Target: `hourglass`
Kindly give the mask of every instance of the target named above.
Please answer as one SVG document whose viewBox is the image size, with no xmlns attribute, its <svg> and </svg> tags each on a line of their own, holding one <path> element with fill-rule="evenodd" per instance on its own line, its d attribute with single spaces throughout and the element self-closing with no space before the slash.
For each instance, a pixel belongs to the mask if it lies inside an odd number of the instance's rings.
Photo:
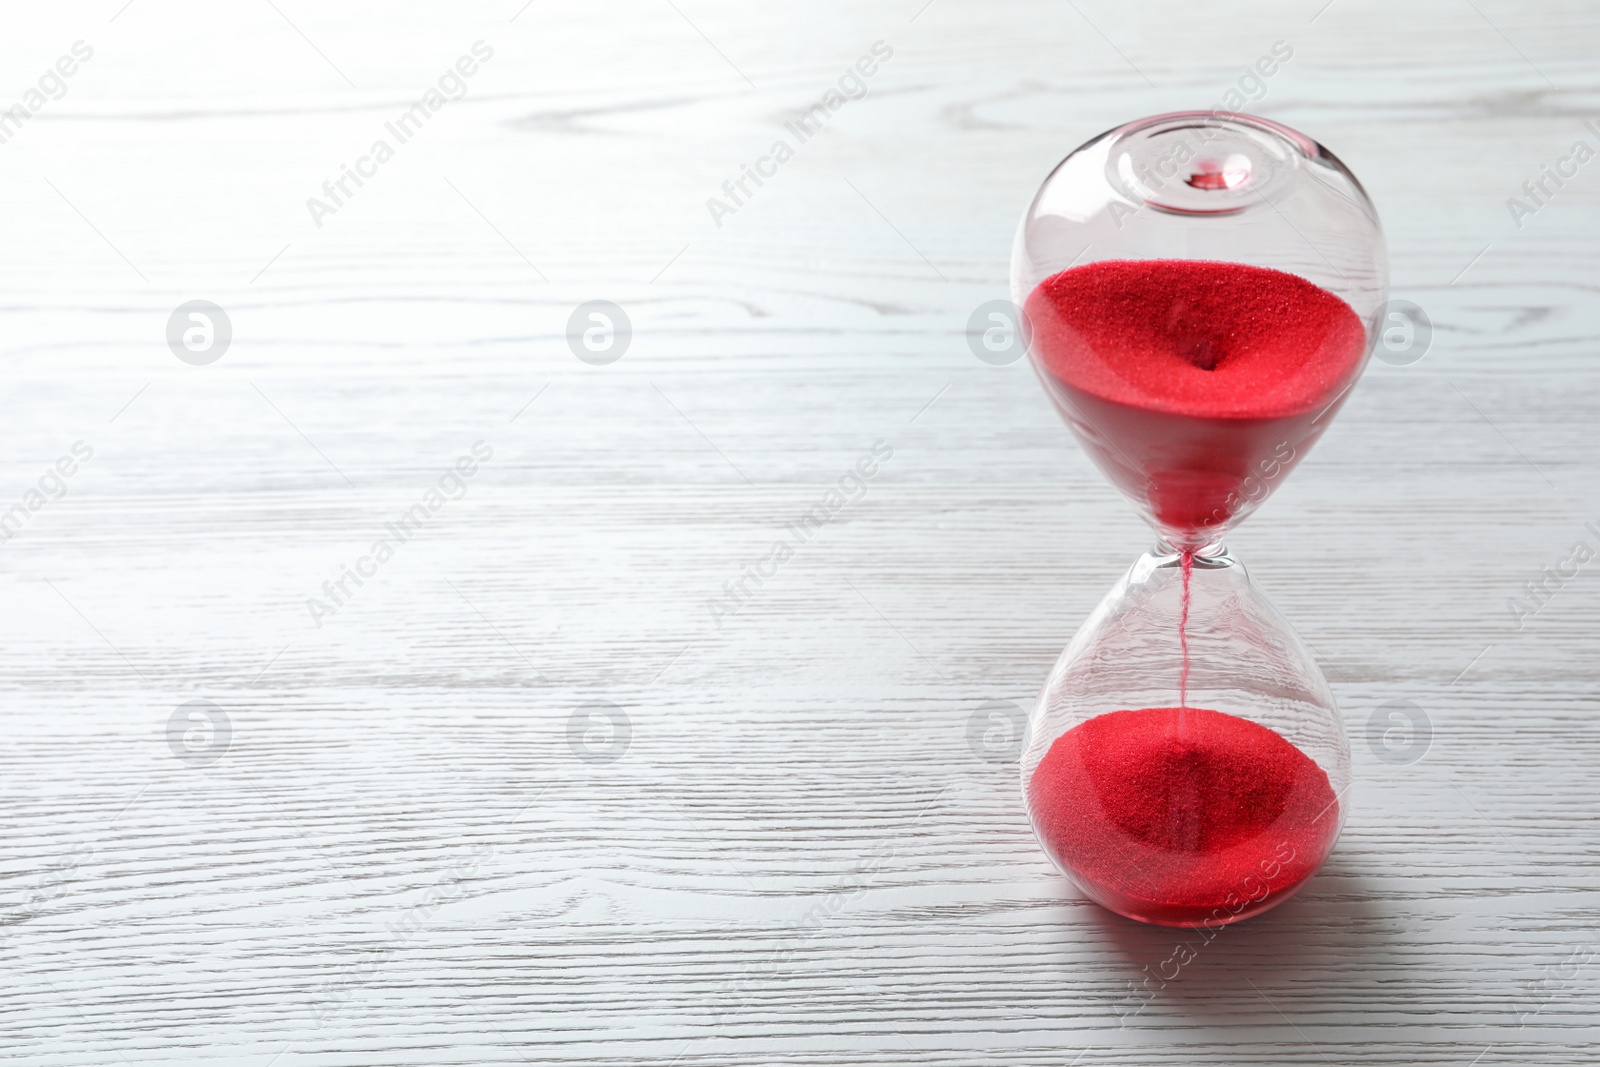
<svg viewBox="0 0 1600 1067">
<path fill-rule="evenodd" d="M 1158 539 L 1094 611 L 1054 666 L 1030 719 L 1021 775 L 1030 820 L 1046 853 L 1089 898 L 1127 917 L 1168 926 L 1216 926 L 1263 912 L 1291 896 L 1323 864 L 1341 828 L 1350 770 L 1348 742 L 1331 692 L 1309 649 L 1223 546 L 1222 537 L 1269 496 L 1321 436 L 1362 370 L 1379 327 L 1387 283 L 1386 252 L 1375 210 L 1351 172 L 1320 144 L 1282 125 L 1246 115 L 1199 112 L 1162 115 L 1117 127 L 1075 150 L 1049 175 L 1021 221 L 1010 271 L 1034 367 L 1056 407 L 1089 456 L 1155 530 Z"/>
</svg>

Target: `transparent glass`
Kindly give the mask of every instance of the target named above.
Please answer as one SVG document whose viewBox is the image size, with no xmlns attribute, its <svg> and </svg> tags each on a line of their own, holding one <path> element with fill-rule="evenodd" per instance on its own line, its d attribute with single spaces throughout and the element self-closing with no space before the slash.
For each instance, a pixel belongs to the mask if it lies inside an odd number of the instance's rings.
<svg viewBox="0 0 1600 1067">
<path fill-rule="evenodd" d="M 1089 898 L 1127 917 L 1167 925 L 1219 925 L 1260 913 L 1287 898 L 1322 864 L 1341 828 L 1350 773 L 1348 742 L 1331 692 L 1308 647 L 1223 549 L 1193 556 L 1185 611 L 1183 555 L 1163 544 L 1139 558 L 1086 622 L 1053 669 L 1031 720 L 1021 765 L 1030 817 L 1044 850 Z M 1043 776 L 1035 773 L 1053 745 L 1071 729 L 1114 710 L 1149 720 L 1136 729 L 1060 750 Z M 1270 731 L 1274 738 L 1236 723 L 1219 723 L 1216 709 Z"/>
<path fill-rule="evenodd" d="M 1358 361 L 1338 367 L 1314 406 L 1248 419 L 1181 415 L 1155 424 L 1102 390 L 1074 381 L 1034 343 L 1029 346 L 1034 366 L 1062 416 L 1094 462 L 1169 544 L 1195 549 L 1216 541 L 1263 502 L 1323 433 L 1364 366 L 1387 294 L 1387 256 L 1378 216 L 1358 181 L 1332 153 L 1295 130 L 1250 115 L 1192 112 L 1155 116 L 1112 129 L 1075 150 L 1047 177 L 1023 218 L 1012 250 L 1011 299 L 1021 309 L 1024 334 L 1034 341 L 1072 332 L 1072 326 L 1035 296 L 1041 283 L 1069 269 L 1112 261 L 1200 261 L 1243 265 L 1294 274 L 1344 301 L 1364 326 L 1368 340 Z"/>
<path fill-rule="evenodd" d="M 1387 293 L 1386 252 L 1376 213 L 1354 176 L 1327 150 L 1298 132 L 1249 115 L 1198 112 L 1158 116 L 1121 126 L 1083 145 L 1049 175 L 1021 221 L 1012 260 L 1012 286 L 1033 364 L 1050 398 L 1087 453 L 1160 538 L 1090 616 L 1055 666 L 1030 719 L 1021 775 L 1031 821 L 1045 851 L 1088 897 L 1129 918 L 1168 925 L 1207 926 L 1233 922 L 1273 907 L 1297 891 L 1328 857 L 1343 823 L 1350 775 L 1348 742 L 1331 692 L 1308 648 L 1222 546 L 1221 537 L 1261 505 L 1318 440 L 1366 365 Z"/>
</svg>

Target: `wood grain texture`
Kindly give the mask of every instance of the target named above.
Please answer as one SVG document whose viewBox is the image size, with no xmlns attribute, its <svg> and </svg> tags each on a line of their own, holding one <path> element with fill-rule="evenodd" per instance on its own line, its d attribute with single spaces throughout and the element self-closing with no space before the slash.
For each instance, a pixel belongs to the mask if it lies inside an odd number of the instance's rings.
<svg viewBox="0 0 1600 1067">
<path fill-rule="evenodd" d="M 1505 205 L 1600 117 L 1600 11 L 1577 2 L 1207 4 L 713 3 L 313 5 L 100 2 L 16 8 L 0 41 L 0 102 L 10 103 L 81 38 L 95 55 L 0 151 L 7 240 L 0 244 L 7 418 L 0 427 L 0 513 L 81 440 L 94 454 L 0 549 L 0 889 L 0 1052 L 24 1065 L 857 1064 L 1589 1064 L 1600 1041 L 1597 575 L 1585 568 L 1519 630 L 1505 602 L 1600 520 L 1594 429 L 1600 386 L 1600 162 L 1591 162 L 1519 228 Z M 1024 365 L 984 366 L 962 338 L 971 309 L 1003 294 L 1015 218 L 1049 167 L 1085 138 L 1137 114 L 1212 105 L 1278 39 L 1295 51 L 1251 109 L 1313 133 L 1361 175 L 1386 221 L 1397 295 L 1427 308 L 1434 348 L 1409 368 L 1375 363 L 1325 440 L 1232 546 L 1319 653 L 1352 729 L 1357 782 L 1346 832 L 1326 870 L 1285 907 L 1222 933 L 1168 981 L 1179 933 L 1127 924 L 1078 899 L 1032 841 L 1004 740 L 984 748 L 987 702 L 1030 703 L 1056 654 L 1149 536 L 1077 450 Z M 895 50 L 869 87 L 719 228 L 704 204 L 879 39 Z M 305 205 L 479 39 L 495 51 L 454 100 L 319 229 Z M 479 440 L 494 456 L 320 627 L 306 607 Z M 880 439 L 894 449 L 865 492 L 720 621 L 708 607 Z M 588 367 L 566 347 L 568 315 L 591 298 L 622 304 L 635 334 L 620 363 Z M 226 308 L 235 338 L 220 362 L 190 367 L 166 348 L 167 316 L 196 297 Z M 1365 743 L 1373 710 L 1398 698 L 1426 709 L 1434 736 L 1420 762 L 1387 765 Z M 198 699 L 222 709 L 232 736 L 214 763 L 185 763 L 168 743 L 173 709 Z M 627 716 L 622 737 L 574 714 L 599 702 Z"/>
</svg>

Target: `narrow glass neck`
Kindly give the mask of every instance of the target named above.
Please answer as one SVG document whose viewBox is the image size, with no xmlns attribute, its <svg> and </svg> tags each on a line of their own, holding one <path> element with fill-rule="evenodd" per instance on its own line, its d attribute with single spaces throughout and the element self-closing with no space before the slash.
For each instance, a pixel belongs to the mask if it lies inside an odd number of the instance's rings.
<svg viewBox="0 0 1600 1067">
<path fill-rule="evenodd" d="M 1220 562 L 1229 558 L 1226 547 L 1221 539 L 1208 544 L 1188 550 L 1197 564 Z M 1159 557 L 1182 557 L 1184 550 L 1174 547 L 1162 538 L 1158 538 L 1155 544 L 1150 551 L 1151 555 Z"/>
</svg>

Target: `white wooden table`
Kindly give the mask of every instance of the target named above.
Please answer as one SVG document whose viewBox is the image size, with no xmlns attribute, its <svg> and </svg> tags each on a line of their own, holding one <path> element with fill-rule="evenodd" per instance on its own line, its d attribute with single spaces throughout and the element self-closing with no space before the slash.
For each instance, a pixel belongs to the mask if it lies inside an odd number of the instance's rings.
<svg viewBox="0 0 1600 1067">
<path fill-rule="evenodd" d="M 0 1049 L 7 1064 L 437 1065 L 442 1064 L 1588 1064 L 1600 1056 L 1598 564 L 1575 565 L 1520 629 L 1506 602 L 1599 526 L 1600 161 L 1514 219 L 1508 201 L 1583 140 L 1598 147 L 1600 11 L 1576 2 L 1181 4 L 899 2 L 751 6 L 698 0 L 424 4 L 98 0 L 8 8 L 0 99 L 29 113 L 0 126 L 4 377 L 0 649 Z M 1183 933 L 1125 923 L 1077 899 L 1032 841 L 998 702 L 1029 703 L 1055 655 L 1149 536 L 1076 449 L 1026 368 L 974 359 L 962 333 L 973 307 L 1003 295 L 1015 218 L 1050 165 L 1091 134 L 1139 114 L 1216 105 L 1243 83 L 1251 109 L 1318 136 L 1362 176 L 1389 229 L 1396 295 L 1424 306 L 1436 327 L 1431 352 L 1409 367 L 1374 363 L 1332 432 L 1232 546 L 1320 653 L 1352 729 L 1358 785 L 1337 853 L 1298 899 L 1171 964 Z M 568 317 L 586 300 L 615 301 L 633 324 L 622 359 L 592 366 L 568 348 Z M 224 309 L 232 343 L 208 366 L 179 360 L 166 341 L 168 317 L 192 299 Z M 780 567 L 770 548 L 880 441 L 893 457 Z M 1389 763 L 1368 742 L 1368 721 L 1399 699 L 1421 707 L 1432 727 Z M 874 72 L 805 144 L 785 128 L 866 57 Z M 717 216 L 706 204 L 758 163 L 771 175 Z M 1245 72 L 1279 40 L 1294 56 L 1258 83 Z M 711 609 L 755 565 L 737 612 Z M 403 145 L 386 128 L 424 100 Z"/>
</svg>

